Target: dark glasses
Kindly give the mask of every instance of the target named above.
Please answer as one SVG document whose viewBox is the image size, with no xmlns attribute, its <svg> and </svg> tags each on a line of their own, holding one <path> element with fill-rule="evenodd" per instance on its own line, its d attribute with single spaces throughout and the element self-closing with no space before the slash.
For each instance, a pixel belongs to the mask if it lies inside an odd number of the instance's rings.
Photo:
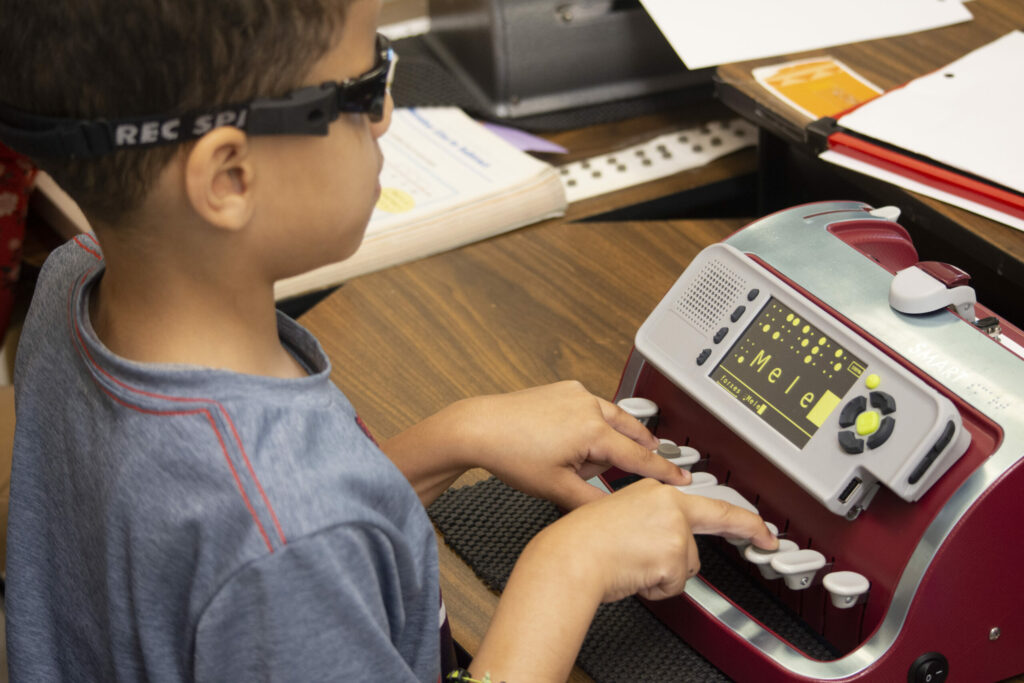
<svg viewBox="0 0 1024 683">
<path fill-rule="evenodd" d="M 397 58 L 387 38 L 379 33 L 376 38 L 377 57 L 374 66 L 364 74 L 341 83 L 329 81 L 316 86 L 303 87 L 277 98 L 257 98 L 248 102 L 181 114 L 170 114 L 114 119 L 89 120 L 38 116 L 14 109 L 0 103 L 0 141 L 29 157 L 83 159 L 99 157 L 121 149 L 150 147 L 176 143 L 200 137 L 214 128 L 225 125 L 236 126 L 251 135 L 326 135 L 330 124 L 342 113 L 365 113 L 373 123 L 383 119 Z"/>
</svg>

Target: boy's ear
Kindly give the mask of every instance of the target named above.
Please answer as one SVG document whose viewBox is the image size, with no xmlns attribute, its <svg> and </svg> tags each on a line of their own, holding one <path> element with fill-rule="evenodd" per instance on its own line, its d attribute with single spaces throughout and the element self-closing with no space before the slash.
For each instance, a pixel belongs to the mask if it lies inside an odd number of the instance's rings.
<svg viewBox="0 0 1024 683">
<path fill-rule="evenodd" d="M 223 126 L 214 129 L 199 139 L 188 152 L 185 164 L 185 189 L 194 210 L 213 226 L 238 231 L 247 225 L 253 213 L 254 198 L 252 188 L 254 173 L 247 136 L 238 128 Z"/>
</svg>

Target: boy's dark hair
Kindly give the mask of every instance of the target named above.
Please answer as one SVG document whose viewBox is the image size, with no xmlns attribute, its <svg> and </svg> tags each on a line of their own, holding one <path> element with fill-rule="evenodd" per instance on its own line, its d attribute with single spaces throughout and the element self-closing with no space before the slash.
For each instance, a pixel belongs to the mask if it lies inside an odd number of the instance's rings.
<svg viewBox="0 0 1024 683">
<path fill-rule="evenodd" d="M 351 0 L 0 0 L 0 101 L 31 113 L 61 117 L 96 118 L 184 112 L 217 105 L 242 102 L 257 96 L 277 96 L 297 87 L 310 68 L 334 45 Z M 111 224 L 140 205 L 157 176 L 180 148 L 180 144 L 144 150 L 122 150 L 97 160 L 34 160 L 79 202 L 88 216 Z"/>
</svg>

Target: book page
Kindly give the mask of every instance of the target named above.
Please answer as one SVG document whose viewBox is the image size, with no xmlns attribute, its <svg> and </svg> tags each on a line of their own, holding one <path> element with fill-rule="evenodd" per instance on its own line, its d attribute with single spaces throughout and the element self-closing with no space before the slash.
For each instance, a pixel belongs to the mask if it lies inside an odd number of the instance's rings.
<svg viewBox="0 0 1024 683">
<path fill-rule="evenodd" d="M 522 152 L 455 107 L 398 109 L 393 114 L 390 130 L 379 141 L 385 159 L 381 177 L 381 194 L 370 220 L 362 245 L 352 257 L 275 283 L 275 294 L 278 299 L 305 294 L 365 274 L 451 249 L 564 213 L 567 203 L 564 189 L 555 168 Z"/>
<path fill-rule="evenodd" d="M 388 133 L 379 140 L 385 159 L 381 177 L 382 193 L 368 225 L 367 239 L 461 204 L 520 185 L 532 177 L 550 171 L 550 166 L 520 151 L 475 121 L 458 108 L 441 107 L 396 109 Z"/>
</svg>

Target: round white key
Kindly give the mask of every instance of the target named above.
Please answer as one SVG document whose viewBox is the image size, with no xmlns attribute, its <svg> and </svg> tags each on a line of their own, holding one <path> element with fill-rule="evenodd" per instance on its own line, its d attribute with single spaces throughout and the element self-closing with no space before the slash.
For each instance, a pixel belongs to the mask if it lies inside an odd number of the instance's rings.
<svg viewBox="0 0 1024 683">
<path fill-rule="evenodd" d="M 668 439 L 662 438 L 659 441 L 659 445 L 655 452 L 660 456 L 679 467 L 688 470 L 700 459 L 700 455 L 697 450 L 687 446 L 679 446 L 674 442 Z"/>
<path fill-rule="evenodd" d="M 803 549 L 790 552 L 777 554 L 770 560 L 771 568 L 783 577 L 788 588 L 795 590 L 802 590 L 810 586 L 816 572 L 826 565 L 826 558 L 822 553 L 809 549 Z"/>
<path fill-rule="evenodd" d="M 867 578 L 858 573 L 850 571 L 839 571 L 826 574 L 823 580 L 824 587 L 830 594 L 833 606 L 842 609 L 849 608 L 856 604 L 860 596 L 868 591 L 870 584 Z"/>
<path fill-rule="evenodd" d="M 658 415 L 659 411 L 657 404 L 648 399 L 640 397 L 630 397 L 624 398 L 617 402 L 618 406 L 647 426 L 652 419 Z"/>
<path fill-rule="evenodd" d="M 659 445 L 655 451 L 659 455 L 664 458 L 669 459 L 679 457 L 681 450 L 679 446 L 672 440 L 661 438 L 659 441 Z"/>
<path fill-rule="evenodd" d="M 797 551 L 799 547 L 796 543 L 788 539 L 779 539 L 779 545 L 777 550 L 769 551 L 760 549 L 753 545 L 749 545 L 742 551 L 745 559 L 758 566 L 762 576 L 767 579 L 776 579 L 781 576 L 771 568 L 771 564 L 772 558 L 779 554 Z"/>
<path fill-rule="evenodd" d="M 690 470 L 692 466 L 700 460 L 700 453 L 694 448 L 686 446 L 679 446 L 679 455 L 669 459 L 672 463 L 683 469 Z"/>
</svg>

